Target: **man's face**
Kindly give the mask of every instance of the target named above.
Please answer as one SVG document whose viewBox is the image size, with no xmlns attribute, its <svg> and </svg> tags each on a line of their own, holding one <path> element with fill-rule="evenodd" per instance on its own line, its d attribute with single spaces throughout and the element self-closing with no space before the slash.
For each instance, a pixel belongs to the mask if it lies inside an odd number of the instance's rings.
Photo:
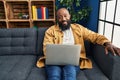
<svg viewBox="0 0 120 80">
<path fill-rule="evenodd" d="M 58 10 L 57 14 L 57 18 L 59 26 L 63 31 L 69 29 L 70 27 L 71 22 L 70 17 L 70 16 L 69 12 L 65 9 L 64 8 L 59 10 Z"/>
</svg>

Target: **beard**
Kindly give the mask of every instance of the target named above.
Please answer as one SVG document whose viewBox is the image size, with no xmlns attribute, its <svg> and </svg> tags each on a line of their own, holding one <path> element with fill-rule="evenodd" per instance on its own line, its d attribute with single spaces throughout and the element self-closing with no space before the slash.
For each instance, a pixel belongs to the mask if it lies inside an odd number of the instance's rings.
<svg viewBox="0 0 120 80">
<path fill-rule="evenodd" d="M 58 22 L 59 26 L 62 31 L 64 31 L 70 28 L 71 21 L 69 20 L 65 21 Z M 67 24 L 62 24 L 65 22 L 67 22 Z"/>
</svg>

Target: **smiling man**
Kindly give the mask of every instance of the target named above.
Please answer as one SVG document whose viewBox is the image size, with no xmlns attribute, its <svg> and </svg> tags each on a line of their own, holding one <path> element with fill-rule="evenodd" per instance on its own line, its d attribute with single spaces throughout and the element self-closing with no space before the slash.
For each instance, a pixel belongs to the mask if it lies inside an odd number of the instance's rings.
<svg viewBox="0 0 120 80">
<path fill-rule="evenodd" d="M 80 71 L 82 69 L 91 69 L 92 67 L 92 63 L 90 59 L 86 57 L 85 47 L 84 45 L 84 41 L 87 40 L 93 43 L 96 43 L 104 46 L 105 47 L 106 55 L 110 50 L 113 54 L 114 55 L 120 55 L 120 48 L 118 48 L 111 44 L 111 42 L 104 36 L 94 32 L 90 30 L 89 30 L 81 25 L 77 24 L 71 24 L 71 19 L 70 21 L 71 16 L 69 12 L 66 8 L 60 8 L 57 12 L 57 20 L 58 24 L 51 26 L 45 33 L 43 45 L 44 56 L 40 58 L 39 59 L 37 62 L 37 66 L 39 67 L 43 67 L 45 66 L 45 68 L 47 76 L 47 80 L 76 80 L 77 71 Z M 77 45 L 81 45 L 81 53 L 80 57 L 79 66 L 69 65 L 60 66 L 56 65 L 45 65 L 46 52 L 46 44 L 66 44 Z"/>
</svg>

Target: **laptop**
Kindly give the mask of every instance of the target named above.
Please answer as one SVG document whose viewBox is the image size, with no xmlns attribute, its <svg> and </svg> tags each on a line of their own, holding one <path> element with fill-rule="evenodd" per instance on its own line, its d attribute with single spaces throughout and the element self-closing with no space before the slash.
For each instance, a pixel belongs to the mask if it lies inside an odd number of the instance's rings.
<svg viewBox="0 0 120 80">
<path fill-rule="evenodd" d="M 75 65 L 75 66 L 79 65 L 80 54 L 81 50 L 81 46 L 79 45 L 73 45 L 59 44 L 47 44 L 46 47 L 46 60 L 45 61 L 46 65 Z"/>
</svg>

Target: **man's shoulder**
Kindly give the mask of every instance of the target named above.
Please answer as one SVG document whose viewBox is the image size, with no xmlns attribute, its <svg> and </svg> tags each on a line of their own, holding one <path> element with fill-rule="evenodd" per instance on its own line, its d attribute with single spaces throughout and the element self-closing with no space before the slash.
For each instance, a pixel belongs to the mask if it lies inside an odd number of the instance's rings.
<svg viewBox="0 0 120 80">
<path fill-rule="evenodd" d="M 75 29 L 81 29 L 83 26 L 77 23 L 74 23 L 70 25 Z"/>
<path fill-rule="evenodd" d="M 47 29 L 51 29 L 50 30 L 55 28 L 56 25 L 53 25 L 51 26 Z"/>
<path fill-rule="evenodd" d="M 55 30 L 57 25 L 53 25 L 49 27 L 46 32 L 50 32 Z"/>
</svg>

